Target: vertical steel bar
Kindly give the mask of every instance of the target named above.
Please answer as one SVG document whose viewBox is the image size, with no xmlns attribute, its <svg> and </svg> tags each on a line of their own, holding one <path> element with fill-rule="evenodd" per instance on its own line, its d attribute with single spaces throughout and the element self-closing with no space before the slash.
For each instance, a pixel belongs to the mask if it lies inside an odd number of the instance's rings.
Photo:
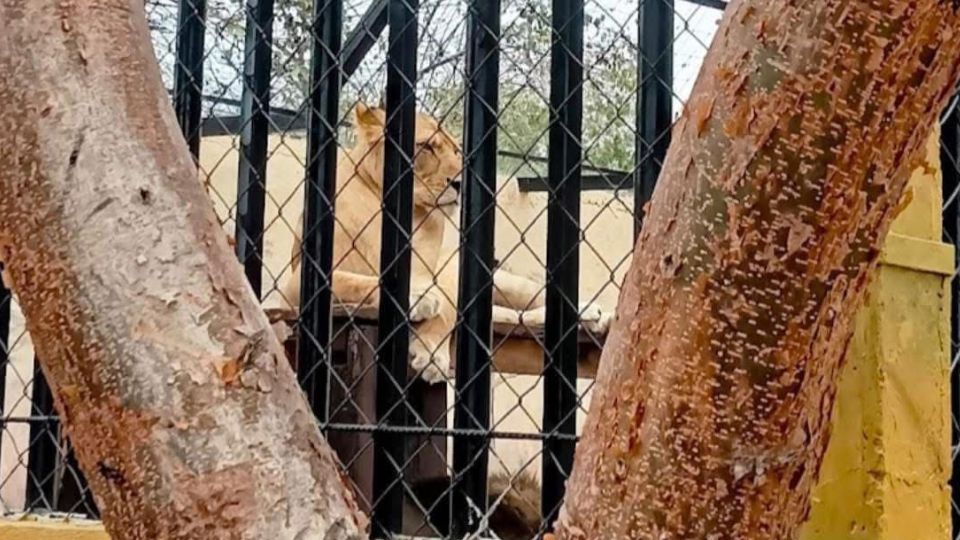
<svg viewBox="0 0 960 540">
<path fill-rule="evenodd" d="M 176 64 L 174 70 L 174 90 L 173 103 L 178 121 L 189 148 L 195 159 L 199 157 L 202 106 L 204 45 L 206 7 L 206 0 L 179 0 L 178 29 L 176 51 Z"/>
<path fill-rule="evenodd" d="M 543 519 L 547 523 L 553 522 L 564 493 L 565 481 L 572 469 L 575 442 L 549 437 L 553 434 L 576 434 L 578 340 L 579 318 L 578 310 L 581 164 L 582 158 L 582 127 L 583 43 L 584 13 L 583 0 L 552 0 L 552 28 L 550 109 L 548 182 L 549 186 L 547 244 L 544 397 L 543 427 L 548 436 L 544 443 L 542 499 L 541 505 Z"/>
<path fill-rule="evenodd" d="M 387 23 L 387 9 L 389 0 L 374 0 L 361 17 L 353 31 L 349 34 L 344 43 L 341 58 L 341 68 L 344 79 L 349 79 L 366 55 L 376 42 Z"/>
<path fill-rule="evenodd" d="M 415 93 L 418 34 L 417 21 L 418 0 L 390 0 L 387 63 L 386 114 L 382 216 L 382 238 L 380 268 L 381 282 L 379 302 L 377 362 L 376 407 L 378 422 L 390 426 L 401 426 L 407 423 L 407 407 L 404 402 L 408 368 L 410 271 L 411 259 L 411 227 L 413 204 L 413 166 L 415 139 L 416 98 Z M 374 437 L 374 463 L 373 480 L 375 501 L 372 518 L 373 538 L 388 538 L 401 530 L 404 496 L 402 485 L 405 444 L 404 436 L 396 433 L 377 432 Z"/>
<path fill-rule="evenodd" d="M 31 416 L 40 417 L 31 419 L 29 431 L 29 445 L 27 455 L 27 466 L 28 474 L 26 496 L 26 509 L 53 511 L 57 510 L 54 498 L 58 457 L 58 421 L 52 417 L 56 415 L 52 394 L 41 369 L 39 359 L 34 358 L 33 380 L 31 386 Z"/>
<path fill-rule="evenodd" d="M 944 240 L 955 245 L 960 245 L 960 198 L 953 197 L 960 188 L 960 102 L 943 118 L 941 129 L 942 192 L 944 201 L 948 201 L 943 208 L 943 228 Z M 951 413 L 954 420 L 951 438 L 952 447 L 956 448 L 960 441 L 960 431 L 957 427 L 956 419 L 960 418 L 960 368 L 955 367 L 954 361 L 960 354 L 960 281 L 955 276 L 951 281 L 951 363 L 952 369 L 950 374 L 951 390 Z M 951 512 L 954 536 L 960 531 L 960 477 L 960 458 L 953 452 L 952 474 L 950 482 L 953 502 Z M 960 252 L 956 261 L 960 264 Z M 960 99 L 959 92 L 955 99 Z"/>
<path fill-rule="evenodd" d="M 10 321 L 12 296 L 10 291 L 0 282 L 0 418 L 4 418 L 6 380 L 7 370 L 9 366 L 10 328 Z M 0 443 L 3 440 L 6 424 L 0 424 Z M 2 459 L 2 444 L 0 444 L 0 459 Z"/>
<path fill-rule="evenodd" d="M 306 171 L 304 227 L 302 233 L 300 314 L 298 349 L 298 376 L 315 414 L 322 423 L 327 421 L 327 390 L 330 360 L 331 316 L 331 291 L 333 260 L 334 216 L 338 153 L 337 138 L 341 76 L 339 61 L 343 15 L 343 0 L 314 0 L 313 40 L 311 62 L 307 166 Z"/>
<path fill-rule="evenodd" d="M 235 235 L 237 256 L 244 266 L 246 275 L 255 293 L 259 297 L 261 292 L 263 240 L 268 142 L 270 120 L 269 115 L 270 86 L 272 55 L 272 33 L 274 0 L 246 0 L 246 29 L 245 34 L 243 86 L 241 101 L 241 118 L 243 123 L 241 135 L 237 197 L 237 207 Z"/>
<path fill-rule="evenodd" d="M 463 195 L 460 227 L 461 233 L 459 295 L 459 310 L 462 318 L 457 332 L 456 389 L 454 424 L 456 429 L 488 430 L 490 422 L 490 398 L 494 241 L 497 176 L 497 122 L 499 95 L 500 0 L 473 0 L 469 5 L 466 55 L 467 93 L 465 108 Z M 476 531 L 487 505 L 488 438 L 455 437 L 453 443 L 455 513 L 452 517 L 453 537 L 462 538 Z"/>
<path fill-rule="evenodd" d="M 635 164 L 634 196 L 635 204 L 634 236 L 638 236 L 642 222 L 644 205 L 650 200 L 670 143 L 670 130 L 672 123 L 673 52 L 674 30 L 674 0 L 640 0 L 639 19 L 638 74 L 639 88 L 636 111 Z"/>
</svg>

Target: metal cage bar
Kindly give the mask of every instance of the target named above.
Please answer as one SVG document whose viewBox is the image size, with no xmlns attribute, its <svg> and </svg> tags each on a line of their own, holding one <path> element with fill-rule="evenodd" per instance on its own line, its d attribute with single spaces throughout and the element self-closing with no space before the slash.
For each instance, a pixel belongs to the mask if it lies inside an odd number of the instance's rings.
<svg viewBox="0 0 960 540">
<path fill-rule="evenodd" d="M 418 33 L 417 22 L 418 0 L 389 0 L 389 33 L 387 59 L 386 118 L 384 148 L 384 162 L 378 330 L 376 396 L 376 409 L 379 422 L 392 426 L 407 425 L 406 395 L 410 331 L 409 310 L 411 251 L 411 231 L 414 181 L 413 168 L 415 139 L 417 55 Z M 374 459 L 373 486 L 376 500 L 373 507 L 372 532 L 374 538 L 388 538 L 401 531 L 404 496 L 402 482 L 406 440 L 402 435 L 391 433 L 376 433 L 374 437 Z"/>
<path fill-rule="evenodd" d="M 684 0 L 689 3 L 705 7 L 722 10 L 725 10 L 729 2 L 724 0 Z"/>
<path fill-rule="evenodd" d="M 207 4 L 205 0 L 179 0 L 178 30 L 176 48 L 176 63 L 174 67 L 174 79 L 173 106 L 181 129 L 191 153 L 195 159 L 199 158 L 203 93 L 203 78 L 205 21 Z"/>
<path fill-rule="evenodd" d="M 550 93 L 550 119 L 548 149 L 548 172 L 550 188 L 547 216 L 546 293 L 543 429 L 549 433 L 576 434 L 576 412 L 579 400 L 577 384 L 579 309 L 579 280 L 580 200 L 582 149 L 584 0 L 553 0 Z M 546 440 L 544 445 L 541 511 L 545 523 L 552 523 L 563 499 L 566 479 L 572 470 L 575 442 L 563 440 Z"/>
<path fill-rule="evenodd" d="M 942 216 L 944 241 L 954 245 L 960 242 L 960 200 L 954 197 L 960 186 L 960 102 L 960 91 L 941 121 L 941 146 L 940 151 L 942 174 L 942 192 L 945 203 Z M 960 281 L 955 276 L 951 281 L 951 370 L 950 374 L 952 427 L 951 433 L 952 461 L 952 470 L 950 483 L 952 501 L 951 510 L 953 537 L 957 537 L 960 532 L 960 458 L 956 450 L 960 442 L 960 431 L 957 421 L 960 416 L 960 369 L 954 364 L 960 353 Z M 960 253 L 957 253 L 957 263 L 960 263 Z"/>
<path fill-rule="evenodd" d="M 269 111 L 274 0 L 247 0 L 244 57 L 243 87 L 241 99 L 241 116 L 244 120 L 241 137 L 237 193 L 237 209 L 235 235 L 237 256 L 244 267 L 246 276 L 257 296 L 261 295 L 263 239 L 269 128 L 270 122 Z"/>
<path fill-rule="evenodd" d="M 327 421 L 331 326 L 331 316 L 334 226 L 334 204 L 337 182 L 337 162 L 338 158 L 337 135 L 341 79 L 339 61 L 343 15 L 343 0 L 314 0 L 313 40 L 311 60 L 309 124 L 307 146 L 304 222 L 302 234 L 300 315 L 297 354 L 298 375 L 316 416 L 322 423 Z"/>
<path fill-rule="evenodd" d="M 345 79 L 349 78 L 355 71 L 379 37 L 387 24 L 387 9 L 389 0 L 374 0 L 360 19 L 354 29 L 348 36 L 344 43 L 341 58 L 341 68 Z"/>
<path fill-rule="evenodd" d="M 454 444 L 452 486 L 458 503 L 450 505 L 455 537 L 469 535 L 477 529 L 464 498 L 481 511 L 486 507 L 486 455 L 493 438 L 544 441 L 543 516 L 552 522 L 572 463 L 579 393 L 576 388 L 579 264 L 579 193 L 586 189 L 637 189 L 638 213 L 657 178 L 643 167 L 660 168 L 672 118 L 669 68 L 673 35 L 672 0 L 645 0 L 641 5 L 640 46 L 648 55 L 637 67 L 642 88 L 637 103 L 636 171 L 605 169 L 581 163 L 583 0 L 553 0 L 550 158 L 512 153 L 549 169 L 549 181 L 522 179 L 523 189 L 549 190 L 548 311 L 545 381 L 544 433 L 490 431 L 490 310 L 486 305 L 492 279 L 497 136 L 498 40 L 500 2 L 471 0 L 466 74 L 468 78 L 465 131 L 466 168 L 463 200 L 457 378 L 454 427 L 411 422 L 411 405 L 419 397 L 408 372 L 408 318 L 413 136 L 416 75 L 417 1 L 373 0 L 354 29 L 343 28 L 343 0 L 313 0 L 299 3 L 314 13 L 307 113 L 271 106 L 273 0 L 245 0 L 246 28 L 243 99 L 233 102 L 221 95 L 202 103 L 204 31 L 219 16 L 208 0 L 177 0 L 179 11 L 173 98 L 178 120 L 194 156 L 200 151 L 200 133 L 242 133 L 237 215 L 237 252 L 255 289 L 260 295 L 268 134 L 307 130 L 306 193 L 298 359 L 301 381 L 327 432 L 367 434 L 375 440 L 368 467 L 376 479 L 373 493 L 375 538 L 401 531 L 408 490 L 416 443 L 433 436 Z M 338 95 L 342 85 L 373 48 L 389 22 L 391 26 L 383 231 L 381 309 L 375 386 L 364 387 L 364 407 L 377 408 L 375 423 L 356 418 L 326 418 L 327 376 L 329 357 L 333 212 L 336 177 Z M 51 489 L 47 501 L 33 500 L 37 510 L 64 502 L 63 449 L 55 418 L 41 377 L 35 384 L 37 404 L 44 413 L 27 419 L 40 441 L 30 452 L 31 475 L 47 482 L 33 486 L 36 497 Z M 200 118 L 214 103 L 240 107 L 242 114 L 229 118 Z M 0 289 L 0 337 L 8 339 L 9 299 Z M 957 210 L 944 222 L 956 237 L 960 232 Z M 688 0 L 695 4 L 723 8 L 721 0 Z M 0 384 L 4 373 L 6 350 L 0 352 Z M 362 339 L 375 334 L 368 326 Z M 207 73 L 207 87 L 216 81 Z"/>
<path fill-rule="evenodd" d="M 673 54 L 674 28 L 674 0 L 640 0 L 639 17 L 639 41 L 637 63 L 640 86 L 637 98 L 636 120 L 634 202 L 634 238 L 640 233 L 645 204 L 650 201 L 669 145 L 672 120 Z"/>
<path fill-rule="evenodd" d="M 55 494 L 59 487 L 57 485 L 58 437 L 57 432 L 59 424 L 54 407 L 53 396 L 42 371 L 39 359 L 34 358 L 33 379 L 31 385 L 32 415 L 45 418 L 31 420 L 29 431 L 29 446 L 27 454 L 27 465 L 28 475 L 25 506 L 29 510 L 57 510 L 58 504 Z"/>
<path fill-rule="evenodd" d="M 73 513 L 82 511 L 92 518 L 97 518 L 99 513 L 85 478 L 77 463 L 74 453 L 65 434 L 61 433 L 62 428 L 55 408 L 53 395 L 42 371 L 39 359 L 35 357 L 32 386 L 32 416 L 29 421 L 29 447 L 27 453 L 28 478 L 25 503 L 28 510 L 64 512 Z"/>
<path fill-rule="evenodd" d="M 495 214 L 497 181 L 497 117 L 499 109 L 499 68 L 500 0 L 473 0 L 469 5 L 466 56 L 467 94 L 465 108 L 463 194 L 460 226 L 461 234 L 458 307 L 461 319 L 457 332 L 456 393 L 454 429 L 490 430 L 490 397 Z M 456 436 L 453 443 L 453 463 L 455 484 L 452 527 L 454 537 L 460 538 L 476 531 L 480 521 L 478 514 L 486 514 L 489 438 L 471 439 Z"/>
<path fill-rule="evenodd" d="M 12 295 L 10 290 L 0 283 L 0 421 L 7 416 L 4 409 L 6 396 L 7 372 L 9 366 L 10 340 L 10 324 Z M 0 441 L 2 441 L 6 425 L 0 422 Z M 0 445 L 0 460 L 2 460 L 2 445 Z"/>
</svg>

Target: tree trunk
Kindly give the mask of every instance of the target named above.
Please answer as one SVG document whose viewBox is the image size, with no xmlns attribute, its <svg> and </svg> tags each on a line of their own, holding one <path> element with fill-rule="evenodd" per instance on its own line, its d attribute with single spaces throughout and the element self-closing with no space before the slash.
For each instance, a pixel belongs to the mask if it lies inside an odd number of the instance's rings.
<svg viewBox="0 0 960 540">
<path fill-rule="evenodd" d="M 690 101 L 673 134 L 673 141 L 620 297 L 617 320 L 603 352 L 600 372 L 557 531 L 560 538 L 619 539 L 781 539 L 794 537 L 809 510 L 809 497 L 825 450 L 836 386 L 854 317 L 912 168 L 957 78 L 960 61 L 960 3 L 956 0 L 734 0 L 728 7 Z"/>
<path fill-rule="evenodd" d="M 365 520 L 338 469 L 336 457 L 323 439 L 280 346 L 225 239 L 176 124 L 154 60 L 141 0 L 31 0 L 0 3 L 0 221 L 0 251 L 7 281 L 18 296 L 57 405 L 111 536 L 117 539 L 352 539 L 365 537 Z"/>
</svg>

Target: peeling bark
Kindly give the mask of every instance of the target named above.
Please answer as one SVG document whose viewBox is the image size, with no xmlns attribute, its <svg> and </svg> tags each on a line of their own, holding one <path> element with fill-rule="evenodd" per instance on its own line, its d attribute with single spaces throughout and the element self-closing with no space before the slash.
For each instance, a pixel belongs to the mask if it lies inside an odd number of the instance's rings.
<svg viewBox="0 0 960 540">
<path fill-rule="evenodd" d="M 912 167 L 958 77 L 960 58 L 960 5 L 945 0 L 734 0 L 729 6 L 686 110 L 674 131 L 673 141 L 621 294 L 617 320 L 604 348 L 597 384 L 556 535 L 566 539 L 792 539 L 809 511 L 809 497 L 825 450 L 836 385 L 855 315 Z"/>
<path fill-rule="evenodd" d="M 33 0 L 0 3 L 0 192 L 0 257 L 6 266 L 4 277 L 18 296 L 60 413 L 113 539 L 365 539 L 366 521 L 339 471 L 335 455 L 323 439 L 280 346 L 227 243 L 174 120 L 150 44 L 141 0 Z"/>
</svg>

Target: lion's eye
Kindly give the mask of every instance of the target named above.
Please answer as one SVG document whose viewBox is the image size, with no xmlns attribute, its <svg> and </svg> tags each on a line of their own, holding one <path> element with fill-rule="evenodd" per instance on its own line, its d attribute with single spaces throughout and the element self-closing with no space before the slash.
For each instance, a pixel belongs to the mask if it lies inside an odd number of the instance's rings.
<svg viewBox="0 0 960 540">
<path fill-rule="evenodd" d="M 417 143 L 416 146 L 417 154 L 424 151 L 428 151 L 435 154 L 436 150 L 432 143 L 428 143 Z"/>
</svg>

